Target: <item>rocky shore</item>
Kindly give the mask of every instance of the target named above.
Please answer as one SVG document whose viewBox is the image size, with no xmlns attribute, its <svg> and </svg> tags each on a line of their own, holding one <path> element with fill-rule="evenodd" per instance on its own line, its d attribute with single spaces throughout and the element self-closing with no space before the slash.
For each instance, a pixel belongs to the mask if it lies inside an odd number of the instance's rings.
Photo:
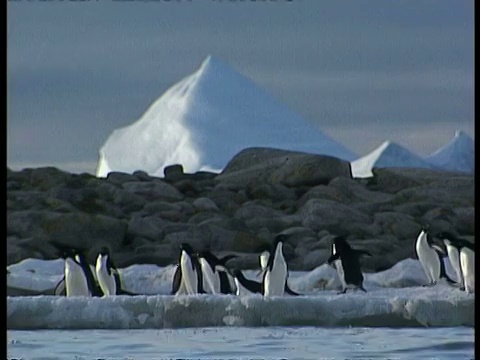
<svg viewBox="0 0 480 360">
<path fill-rule="evenodd" d="M 258 249 L 262 244 L 271 242 L 276 234 L 283 233 L 289 235 L 284 251 L 291 270 L 310 270 L 324 263 L 328 257 L 332 235 L 345 235 L 353 247 L 369 250 L 374 256 L 361 258 L 365 272 L 385 270 L 404 258 L 414 257 L 414 242 L 422 224 L 430 224 L 434 230 L 447 229 L 474 241 L 474 178 L 471 174 L 419 169 L 393 168 L 373 169 L 374 176 L 366 179 L 352 179 L 349 163 L 332 157 L 265 148 L 249 148 L 237 153 L 220 174 L 210 172 L 184 173 L 181 164 L 165 168 L 164 178 L 153 177 L 140 170 L 131 174 L 112 172 L 105 179 L 89 174 L 73 174 L 51 167 L 13 171 L 7 168 L 7 265 L 28 258 L 53 259 L 58 256 L 51 242 L 59 242 L 88 249 L 88 260 L 93 261 L 100 247 L 105 245 L 110 248 L 118 267 L 149 263 L 163 266 L 177 262 L 180 242 L 188 242 L 196 249 L 208 249 L 219 254 L 235 253 L 239 256 L 228 264 L 242 269 L 258 267 Z"/>
</svg>

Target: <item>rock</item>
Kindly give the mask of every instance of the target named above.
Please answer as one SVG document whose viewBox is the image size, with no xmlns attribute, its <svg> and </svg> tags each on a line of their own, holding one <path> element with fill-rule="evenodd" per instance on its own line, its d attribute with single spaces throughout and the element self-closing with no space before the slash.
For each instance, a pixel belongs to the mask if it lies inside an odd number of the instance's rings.
<svg viewBox="0 0 480 360">
<path fill-rule="evenodd" d="M 219 211 L 219 209 L 217 205 L 210 199 L 205 197 L 202 197 L 195 199 L 192 204 L 198 212 L 199 211 Z"/>
<path fill-rule="evenodd" d="M 154 200 L 177 201 L 182 200 L 184 197 L 175 187 L 160 180 L 148 182 L 134 181 L 126 182 L 122 184 L 123 188 L 127 191 L 146 198 L 150 200 Z"/>
<path fill-rule="evenodd" d="M 151 263 L 163 266 L 177 262 L 181 242 L 189 242 L 196 250 L 207 249 L 222 254 L 235 253 L 240 256 L 231 263 L 242 268 L 258 268 L 258 252 L 262 244 L 270 244 L 279 232 L 288 235 L 283 249 L 291 270 L 308 270 L 321 264 L 330 252 L 332 235 L 344 235 L 354 247 L 372 249 L 373 256 L 362 258 L 361 263 L 368 272 L 387 269 L 402 259 L 414 256 L 414 242 L 422 224 L 429 223 L 434 231 L 449 230 L 474 242 L 475 220 L 474 177 L 464 173 L 398 168 L 374 169 L 374 176 L 366 179 L 351 179 L 349 166 L 337 159 L 275 149 L 249 148 L 236 155 L 221 174 L 206 172 L 184 173 L 180 164 L 167 169 L 164 179 L 138 171 L 131 174 L 112 172 L 105 179 L 86 174 L 70 174 L 54 168 L 25 169 L 20 171 L 7 170 L 7 263 L 13 263 L 29 257 L 48 259 L 58 256 L 52 241 L 88 248 L 91 262 L 100 246 L 107 245 L 115 256 L 118 267 L 139 263 Z"/>
<path fill-rule="evenodd" d="M 332 179 L 338 176 L 343 176 L 351 178 L 351 170 L 349 162 L 329 156 L 323 155 L 316 155 L 299 152 L 268 148 L 248 148 L 237 154 L 227 165 L 223 172 L 216 177 L 216 181 L 240 185 L 259 183 L 264 182 L 270 184 L 282 184 L 289 187 L 301 186 L 304 185 L 310 186 L 320 184 L 326 184 Z"/>
</svg>

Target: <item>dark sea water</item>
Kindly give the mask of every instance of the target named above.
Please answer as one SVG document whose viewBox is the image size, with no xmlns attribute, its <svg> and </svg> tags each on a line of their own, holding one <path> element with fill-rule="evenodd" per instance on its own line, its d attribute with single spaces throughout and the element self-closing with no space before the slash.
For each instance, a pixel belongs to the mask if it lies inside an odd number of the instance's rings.
<svg viewBox="0 0 480 360">
<path fill-rule="evenodd" d="M 7 331 L 7 359 L 73 359 L 77 360 L 98 359 L 116 360 L 123 359 L 474 359 L 474 329 L 465 327 L 437 328 L 386 328 L 338 327 L 334 328 L 318 327 L 268 327 L 258 328 L 236 327 L 214 327 L 210 328 L 193 328 L 150 330 L 47 330 L 25 331 L 11 330 Z"/>
</svg>

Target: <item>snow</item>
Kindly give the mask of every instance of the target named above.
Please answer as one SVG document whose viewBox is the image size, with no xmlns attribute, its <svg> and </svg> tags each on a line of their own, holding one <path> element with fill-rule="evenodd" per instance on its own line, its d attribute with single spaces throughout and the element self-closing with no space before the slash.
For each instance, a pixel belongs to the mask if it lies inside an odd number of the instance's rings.
<svg viewBox="0 0 480 360">
<path fill-rule="evenodd" d="M 326 263 L 309 272 L 291 271 L 288 282 L 292 289 L 303 295 L 298 297 L 289 296 L 266 298 L 258 294 L 249 296 L 221 295 L 191 295 L 169 296 L 175 266 L 135 265 L 119 270 L 125 289 L 142 295 L 134 296 L 118 296 L 99 298 L 47 296 L 7 297 L 7 325 L 9 329 L 83 329 L 90 328 L 113 329 L 167 328 L 221 326 L 348 326 L 474 326 L 474 296 L 442 282 L 432 287 L 422 287 L 427 281 L 418 260 L 405 259 L 389 269 L 378 273 L 365 273 L 364 286 L 368 292 L 349 292 L 337 295 L 340 283 L 335 271 Z M 8 267 L 7 286 L 41 290 L 52 289 L 61 277 L 63 269 L 63 260 L 44 260 L 28 259 Z M 258 279 L 258 270 L 247 270 L 243 272 L 247 278 Z M 453 277 L 453 270 L 445 258 L 446 272 Z"/>
<path fill-rule="evenodd" d="M 329 155 L 350 161 L 359 157 L 344 146 L 324 134 L 317 128 L 274 98 L 247 78 L 234 70 L 221 60 L 208 56 L 203 62 L 198 70 L 171 87 L 133 124 L 113 131 L 100 149 L 96 176 L 105 177 L 110 171 L 120 171 L 130 173 L 136 170 L 142 170 L 154 176 L 163 177 L 163 167 L 174 164 L 182 164 L 185 171 L 191 173 L 202 170 L 220 172 L 231 158 L 243 149 L 256 146 L 269 147 Z"/>
<path fill-rule="evenodd" d="M 429 163 L 428 163 L 419 156 L 402 146 L 390 141 L 386 141 L 370 153 L 351 162 L 352 176 L 358 178 L 369 177 L 373 176 L 372 168 L 377 167 L 381 168 L 390 167 L 400 167 L 423 168 L 435 169 L 437 167 Z"/>
<path fill-rule="evenodd" d="M 463 130 L 457 130 L 453 139 L 449 142 L 435 151 L 424 159 L 429 163 L 446 170 L 473 173 L 474 171 L 474 142 Z"/>
</svg>

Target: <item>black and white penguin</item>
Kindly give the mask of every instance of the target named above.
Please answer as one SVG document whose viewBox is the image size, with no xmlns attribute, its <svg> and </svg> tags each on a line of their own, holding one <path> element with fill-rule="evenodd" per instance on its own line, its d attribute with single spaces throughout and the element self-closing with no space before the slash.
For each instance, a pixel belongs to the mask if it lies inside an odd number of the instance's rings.
<svg viewBox="0 0 480 360">
<path fill-rule="evenodd" d="M 333 238 L 332 254 L 326 262 L 330 265 L 334 264 L 342 285 L 342 290 L 338 294 L 345 293 L 349 289 L 366 291 L 363 286 L 363 281 L 364 279 L 359 260 L 360 255 L 371 255 L 368 251 L 355 249 L 351 247 L 343 236 L 337 236 Z"/>
<path fill-rule="evenodd" d="M 57 285 L 54 291 L 54 295 L 77 296 L 101 296 L 101 291 L 96 282 L 89 265 L 85 259 L 82 250 L 78 249 L 67 248 L 64 244 L 59 248 L 60 252 L 60 256 L 65 260 L 64 275 L 61 281 Z"/>
<path fill-rule="evenodd" d="M 222 293 L 225 294 L 232 294 L 233 292 L 227 273 L 225 262 L 237 256 L 233 255 L 229 255 L 220 259 L 211 252 L 206 250 L 199 252 L 198 257 L 203 278 L 204 289 L 207 293 L 216 294 Z"/>
<path fill-rule="evenodd" d="M 74 257 L 76 262 L 81 265 L 85 275 L 88 285 L 89 290 L 92 296 L 98 297 L 104 295 L 98 283 L 92 270 L 93 267 L 87 262 L 86 258 L 82 249 L 75 249 L 75 255 Z M 68 289 L 68 283 L 67 286 Z"/>
<path fill-rule="evenodd" d="M 123 289 L 121 281 L 120 274 L 113 261 L 110 253 L 108 247 L 102 247 L 100 250 L 96 260 L 95 269 L 96 278 L 104 296 L 121 295 L 136 295 L 132 293 Z"/>
<path fill-rule="evenodd" d="M 462 287 L 460 288 L 468 293 L 474 293 L 474 279 L 475 275 L 474 256 L 474 245 L 467 240 L 456 236 L 450 232 L 444 231 L 437 234 L 436 237 L 443 241 L 446 247 L 449 260 L 456 274 L 458 284 Z"/>
<path fill-rule="evenodd" d="M 433 243 L 433 239 L 429 233 L 429 226 L 423 226 L 416 240 L 415 248 L 416 254 L 428 279 L 428 282 L 427 286 L 435 285 L 440 278 L 445 278 L 450 283 L 456 283 L 451 279 L 450 279 L 446 273 L 443 259 L 446 255 L 444 250 L 439 246 Z"/>
<path fill-rule="evenodd" d="M 287 282 L 288 274 L 288 267 L 283 254 L 283 244 L 287 237 L 285 234 L 280 234 L 275 237 L 274 242 L 267 259 L 265 255 L 267 263 L 263 276 L 262 287 L 262 294 L 265 296 L 282 296 L 286 292 L 292 295 L 299 295 L 291 290 L 288 286 Z M 262 259 L 260 259 L 261 263 Z"/>
<path fill-rule="evenodd" d="M 102 247 L 97 257 L 96 262 L 95 271 L 98 282 L 104 296 L 112 296 L 117 294 L 117 288 L 121 288 L 120 282 L 120 278 L 118 272 L 116 268 L 113 264 L 111 258 L 110 258 L 108 249 L 106 247 Z"/>
<path fill-rule="evenodd" d="M 244 296 L 253 294 L 257 293 L 262 295 L 262 283 L 253 280 L 247 279 L 244 275 L 241 270 L 235 269 L 233 272 L 236 288 L 236 292 L 235 292 L 237 296 Z"/>
<path fill-rule="evenodd" d="M 190 295 L 200 293 L 205 293 L 203 283 L 203 277 L 200 263 L 197 256 L 194 252 L 193 248 L 187 243 L 181 243 L 181 252 L 178 266 L 174 275 L 171 294 L 177 295 L 186 294 Z"/>
<path fill-rule="evenodd" d="M 260 274 L 263 280 L 263 278 L 268 266 L 269 256 L 270 258 L 270 254 L 272 251 L 272 247 L 262 246 L 260 249 L 259 261 L 260 265 L 259 276 Z M 284 291 L 288 294 L 294 296 L 299 296 L 300 294 L 295 292 L 289 287 L 288 282 L 289 281 L 286 281 Z M 288 277 L 288 267 L 287 269 L 287 279 Z"/>
</svg>

